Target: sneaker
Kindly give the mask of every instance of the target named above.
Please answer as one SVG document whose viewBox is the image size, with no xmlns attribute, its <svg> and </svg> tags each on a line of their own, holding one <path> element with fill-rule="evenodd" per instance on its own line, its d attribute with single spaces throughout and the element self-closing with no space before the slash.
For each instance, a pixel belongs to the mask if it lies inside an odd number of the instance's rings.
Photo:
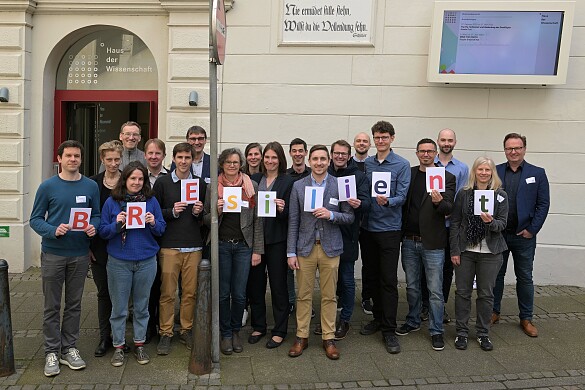
<svg viewBox="0 0 585 390">
<path fill-rule="evenodd" d="M 78 370 L 82 369 L 86 367 L 86 363 L 81 357 L 78 350 L 75 348 L 70 348 L 67 353 L 61 354 L 60 363 L 66 365 L 73 370 Z"/>
<path fill-rule="evenodd" d="M 373 307 L 372 303 L 370 299 L 368 299 L 362 301 L 361 306 L 364 313 L 368 315 L 372 315 L 373 313 Z"/>
<path fill-rule="evenodd" d="M 408 324 L 409 323 L 404 323 L 403 325 L 395 330 L 395 334 L 400 335 L 398 336 L 403 336 L 407 335 L 411 332 L 415 332 L 420 330 L 420 326 L 416 327 L 414 327 Z"/>
<path fill-rule="evenodd" d="M 447 324 L 451 322 L 451 319 L 446 309 L 446 307 L 444 307 L 443 320 L 443 324 Z"/>
<path fill-rule="evenodd" d="M 390 333 L 383 336 L 386 349 L 388 353 L 395 354 L 399 353 L 401 349 L 400 350 L 400 345 L 397 337 L 393 334 Z"/>
<path fill-rule="evenodd" d="M 429 317 L 429 308 L 426 306 L 422 306 L 421 308 L 420 317 L 421 321 L 427 321 Z"/>
<path fill-rule="evenodd" d="M 442 351 L 444 348 L 444 344 L 443 335 L 441 334 L 431 335 L 432 343 L 432 348 L 436 351 Z"/>
<path fill-rule="evenodd" d="M 55 376 L 59 374 L 60 373 L 59 362 L 55 353 L 48 353 L 46 356 L 46 361 L 44 369 L 44 375 L 48 377 Z"/>
<path fill-rule="evenodd" d="M 179 339 L 180 342 L 185 345 L 188 350 L 191 350 L 193 345 L 193 340 L 192 331 L 190 330 L 180 334 Z"/>
<path fill-rule="evenodd" d="M 150 359 L 149 355 L 147 353 L 144 348 L 144 346 L 137 346 L 135 349 L 134 354 L 138 363 L 142 365 L 149 363 Z"/>
<path fill-rule="evenodd" d="M 157 354 L 160 355 L 167 355 L 170 353 L 171 337 L 166 335 L 161 335 L 157 348 Z"/>
<path fill-rule="evenodd" d="M 480 345 L 481 349 L 485 351 L 489 351 L 493 350 L 493 346 L 488 336 L 481 336 L 477 337 L 477 340 Z"/>
<path fill-rule="evenodd" d="M 111 365 L 115 367 L 119 367 L 123 365 L 124 363 L 124 353 L 123 348 L 115 348 L 114 354 L 113 355 L 111 359 Z"/>
<path fill-rule="evenodd" d="M 247 321 L 249 314 L 248 310 L 246 309 L 244 309 L 242 319 L 242 324 L 241 322 L 242 327 L 246 326 Z"/>
<path fill-rule="evenodd" d="M 380 324 L 377 320 L 373 320 L 363 326 L 361 330 L 360 329 L 360 334 L 365 335 L 370 335 L 375 333 L 379 330 L 380 326 Z"/>
<path fill-rule="evenodd" d="M 467 348 L 468 338 L 465 336 L 457 336 L 455 340 L 455 345 L 456 349 L 462 350 L 466 350 Z"/>
</svg>

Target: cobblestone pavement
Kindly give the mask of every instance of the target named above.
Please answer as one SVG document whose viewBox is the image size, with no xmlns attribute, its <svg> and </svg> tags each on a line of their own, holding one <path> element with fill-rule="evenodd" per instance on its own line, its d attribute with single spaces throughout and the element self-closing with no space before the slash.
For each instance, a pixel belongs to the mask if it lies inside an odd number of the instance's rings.
<svg viewBox="0 0 585 390">
<path fill-rule="evenodd" d="M 356 303 L 349 336 L 338 343 L 342 356 L 338 361 L 327 360 L 320 346 L 319 336 L 310 335 L 310 346 L 300 358 L 292 359 L 286 355 L 294 334 L 294 318 L 292 318 L 289 335 L 283 346 L 274 350 L 265 349 L 262 342 L 255 345 L 244 344 L 244 353 L 222 357 L 210 375 L 197 376 L 188 373 L 189 352 L 174 337 L 170 356 L 156 356 L 156 341 L 146 347 L 152 359 L 149 365 L 141 366 L 130 356 L 123 367 L 115 368 L 109 364 L 109 356 L 94 359 L 93 350 L 98 341 L 96 289 L 89 278 L 83 297 L 82 324 L 78 347 L 88 365 L 86 369 L 75 372 L 61 365 L 61 375 L 47 379 L 42 373 L 44 362 L 42 327 L 42 311 L 43 301 L 39 268 L 32 268 L 24 274 L 10 274 L 10 293 L 16 373 L 0 379 L 0 389 L 19 390 L 118 390 L 157 390 L 218 389 L 237 390 L 372 389 L 585 389 L 585 321 L 585 289 L 571 286 L 537 286 L 535 292 L 535 310 L 534 321 L 540 332 L 539 338 L 530 338 L 524 335 L 518 325 L 516 297 L 514 286 L 506 286 L 500 323 L 489 332 L 495 347 L 493 352 L 481 351 L 471 336 L 468 351 L 458 351 L 453 347 L 454 323 L 445 325 L 446 350 L 439 352 L 431 350 L 428 332 L 423 330 L 399 339 L 403 350 L 398 356 L 386 354 L 379 335 L 359 336 L 359 327 L 370 319 Z M 407 310 L 404 287 L 401 285 L 398 317 L 399 325 L 404 320 Z M 241 330 L 245 340 L 251 327 L 247 326 Z M 446 308 L 454 314 L 452 298 Z M 316 293 L 314 309 L 319 310 Z"/>
</svg>

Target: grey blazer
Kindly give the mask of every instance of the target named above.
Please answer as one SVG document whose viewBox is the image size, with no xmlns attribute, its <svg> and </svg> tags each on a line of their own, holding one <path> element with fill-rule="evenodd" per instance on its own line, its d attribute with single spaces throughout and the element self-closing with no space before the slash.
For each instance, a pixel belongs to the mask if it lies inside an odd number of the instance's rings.
<svg viewBox="0 0 585 390">
<path fill-rule="evenodd" d="M 295 182 L 290 196 L 289 217 L 287 244 L 287 253 L 295 253 L 299 256 L 308 257 L 315 243 L 315 230 L 318 229 L 322 248 L 328 257 L 335 257 L 343 254 L 343 242 L 341 232 L 338 224 L 351 224 L 354 220 L 354 213 L 352 207 L 346 202 L 340 202 L 336 205 L 330 203 L 330 199 L 339 199 L 338 193 L 337 178 L 328 174 L 324 195 L 323 206 L 334 213 L 334 221 L 315 218 L 312 213 L 304 211 L 305 188 L 312 186 L 312 179 L 310 175 Z"/>
<path fill-rule="evenodd" d="M 257 216 L 257 207 L 249 208 L 242 207 L 240 218 L 240 222 L 241 230 L 247 245 L 257 254 L 264 254 L 264 234 L 262 221 Z M 205 197 L 203 222 L 206 226 L 211 227 L 211 208 L 210 195 L 212 191 L 208 190 Z M 252 181 L 256 193 L 255 198 L 256 206 L 258 203 L 258 187 L 256 182 Z M 221 226 L 223 213 L 219 217 L 219 226 Z M 209 234 L 207 241 L 208 245 L 211 238 Z M 212 206 L 216 207 L 216 204 Z"/>
<path fill-rule="evenodd" d="M 467 213 L 469 197 L 473 195 L 473 189 L 460 190 L 457 195 L 455 205 L 451 214 L 450 237 L 450 252 L 451 256 L 459 256 L 461 252 L 465 251 L 468 245 L 466 238 L 467 224 Z M 497 189 L 494 194 L 496 199 L 494 207 L 494 213 L 492 222 L 486 225 L 486 234 L 485 238 L 489 249 L 492 254 L 498 254 L 508 249 L 504 238 L 502 234 L 507 224 L 508 207 L 508 195 L 501 189 Z M 504 198 L 502 202 L 497 201 L 498 196 Z"/>
</svg>

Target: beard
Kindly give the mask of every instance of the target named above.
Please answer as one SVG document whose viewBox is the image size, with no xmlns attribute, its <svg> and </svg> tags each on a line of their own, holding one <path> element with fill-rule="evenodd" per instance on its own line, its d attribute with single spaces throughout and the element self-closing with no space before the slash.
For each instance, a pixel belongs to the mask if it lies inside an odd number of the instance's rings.
<svg viewBox="0 0 585 390">
<path fill-rule="evenodd" d="M 448 154 L 452 152 L 454 148 L 454 147 L 446 145 L 447 146 L 440 147 L 441 152 L 445 154 Z"/>
</svg>

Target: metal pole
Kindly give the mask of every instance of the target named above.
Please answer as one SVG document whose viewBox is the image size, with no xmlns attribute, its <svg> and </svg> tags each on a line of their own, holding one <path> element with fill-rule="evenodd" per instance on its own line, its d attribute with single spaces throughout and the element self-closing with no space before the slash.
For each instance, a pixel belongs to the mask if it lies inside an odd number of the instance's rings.
<svg viewBox="0 0 585 390">
<path fill-rule="evenodd" d="M 202 259 L 198 267 L 197 300 L 195 310 L 195 319 L 193 329 L 193 338 L 195 341 L 191 351 L 189 366 L 189 372 L 198 375 L 209 374 L 212 370 L 211 347 L 212 328 L 211 323 L 211 315 L 212 311 L 211 306 L 211 265 L 209 259 Z"/>
<path fill-rule="evenodd" d="M 0 259 L 0 378 L 14 374 L 15 370 L 11 316 L 8 272 L 8 264 L 5 259 Z"/>
<path fill-rule="evenodd" d="M 213 58 L 212 46 L 210 44 L 209 59 L 210 111 L 210 144 L 211 208 L 211 262 L 212 330 L 212 358 L 213 362 L 219 362 L 219 289 L 218 244 L 218 214 L 216 205 L 218 200 L 218 160 L 217 110 L 217 64 Z M 210 0 L 210 18 L 209 25 L 212 26 L 212 19 L 213 0 Z"/>
</svg>

